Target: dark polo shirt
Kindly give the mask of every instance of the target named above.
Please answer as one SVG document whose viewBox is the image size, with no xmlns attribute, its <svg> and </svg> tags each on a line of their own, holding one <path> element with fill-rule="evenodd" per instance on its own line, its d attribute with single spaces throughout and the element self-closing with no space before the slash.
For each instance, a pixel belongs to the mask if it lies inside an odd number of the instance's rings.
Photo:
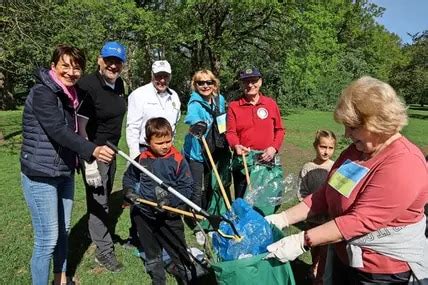
<svg viewBox="0 0 428 285">
<path fill-rule="evenodd" d="M 88 135 L 89 140 L 98 145 L 104 145 L 108 140 L 117 145 L 120 139 L 121 135 L 122 122 L 126 111 L 126 101 L 124 97 L 124 84 L 122 79 L 118 78 L 115 83 L 115 88 L 113 89 L 106 84 L 100 73 L 97 70 L 95 73 L 85 76 L 78 81 L 78 86 L 81 90 L 79 98 L 81 103 L 78 114 L 89 119 L 86 130 Z"/>
</svg>

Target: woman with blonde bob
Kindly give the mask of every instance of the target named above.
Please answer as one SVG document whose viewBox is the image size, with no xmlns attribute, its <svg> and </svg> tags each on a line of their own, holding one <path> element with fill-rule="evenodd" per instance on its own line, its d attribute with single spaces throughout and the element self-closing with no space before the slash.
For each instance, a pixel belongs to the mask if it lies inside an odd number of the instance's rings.
<svg viewBox="0 0 428 285">
<path fill-rule="evenodd" d="M 413 282 L 424 285 L 428 280 L 428 242 L 424 235 L 426 217 L 423 212 L 428 196 L 428 181 L 427 166 L 423 155 L 420 150 L 399 132 L 407 123 L 406 107 L 390 85 L 374 78 L 366 76 L 351 83 L 342 93 L 334 113 L 335 120 L 345 125 L 345 136 L 352 140 L 352 144 L 343 151 L 333 166 L 324 185 L 316 192 L 308 196 L 300 203 L 284 212 L 266 217 L 267 220 L 282 229 L 316 215 L 327 213 L 331 217 L 330 221 L 306 231 L 286 237 L 268 247 L 268 257 L 276 258 L 283 262 L 291 261 L 312 247 L 334 243 L 335 253 L 332 259 L 334 284 L 406 284 Z"/>
<path fill-rule="evenodd" d="M 207 142 L 213 141 L 212 134 L 209 130 L 212 128 L 221 128 L 220 123 L 222 116 L 225 124 L 225 101 L 223 96 L 219 93 L 220 87 L 220 83 L 216 76 L 209 70 L 204 69 L 196 72 L 193 76 L 191 84 L 192 92 L 187 107 L 187 113 L 184 122 L 190 126 L 202 121 L 207 124 L 207 131 L 205 135 Z M 189 133 L 186 135 L 183 150 L 185 156 L 189 163 L 192 174 L 194 180 L 192 200 L 206 210 L 211 197 L 212 191 L 210 183 L 211 181 L 211 168 L 203 148 L 199 140 Z M 215 146 L 210 144 L 210 150 L 216 163 L 224 149 Z"/>
</svg>

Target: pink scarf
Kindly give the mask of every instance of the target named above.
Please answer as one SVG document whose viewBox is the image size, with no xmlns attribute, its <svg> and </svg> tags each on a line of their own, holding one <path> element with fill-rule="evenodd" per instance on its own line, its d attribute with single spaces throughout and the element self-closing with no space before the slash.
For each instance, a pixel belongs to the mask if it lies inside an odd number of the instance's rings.
<svg viewBox="0 0 428 285">
<path fill-rule="evenodd" d="M 75 131 L 77 134 L 78 130 L 78 126 L 76 110 L 79 105 L 79 103 L 76 90 L 75 90 L 74 86 L 67 87 L 60 81 L 56 75 L 55 71 L 52 68 L 49 72 L 49 76 L 61 87 L 64 93 L 65 93 L 72 104 L 74 111 L 75 127 Z"/>
</svg>

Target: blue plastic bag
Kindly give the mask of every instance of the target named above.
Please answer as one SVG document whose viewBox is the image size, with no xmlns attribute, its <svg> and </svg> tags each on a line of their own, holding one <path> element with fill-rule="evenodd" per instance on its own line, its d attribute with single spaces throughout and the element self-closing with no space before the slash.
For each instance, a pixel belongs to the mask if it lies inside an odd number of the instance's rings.
<svg viewBox="0 0 428 285">
<path fill-rule="evenodd" d="M 233 222 L 242 240 L 230 239 L 223 237 L 218 233 L 214 233 L 213 238 L 213 247 L 218 257 L 223 261 L 236 260 L 244 257 L 256 255 L 267 251 L 267 246 L 273 242 L 273 238 L 272 229 L 268 222 L 245 201 L 239 197 L 233 202 L 231 211 L 228 211 L 224 216 Z M 228 235 L 232 235 L 234 234 L 229 224 L 222 222 L 220 225 L 220 231 Z"/>
</svg>

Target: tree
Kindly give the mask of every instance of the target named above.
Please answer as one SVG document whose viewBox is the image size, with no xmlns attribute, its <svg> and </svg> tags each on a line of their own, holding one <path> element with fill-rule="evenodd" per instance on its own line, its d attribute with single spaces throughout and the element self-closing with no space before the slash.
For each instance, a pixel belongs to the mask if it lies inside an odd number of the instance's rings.
<svg viewBox="0 0 428 285">
<path fill-rule="evenodd" d="M 391 77 L 391 83 L 395 88 L 405 99 L 408 104 L 415 103 L 419 104 L 423 107 L 428 101 L 428 29 L 419 34 L 413 35 L 413 41 L 411 45 L 406 45 L 403 49 L 407 59 L 406 63 L 396 66 Z"/>
<path fill-rule="evenodd" d="M 52 49 L 51 43 L 51 39 L 55 31 L 49 27 L 53 19 L 53 11 L 57 5 L 52 1 L 39 1 L 35 0 L 23 1 L 13 1 L 3 1 L 1 5 L 1 35 L 2 41 L 0 45 L 0 71 L 5 75 L 5 88 L 2 93 L 2 109 L 13 109 L 16 105 L 15 100 L 7 100 L 4 94 L 14 94 L 15 88 L 25 88 L 31 85 L 32 76 L 31 75 L 35 67 L 43 65 L 47 62 L 50 55 L 48 51 Z"/>
<path fill-rule="evenodd" d="M 241 94 L 236 76 L 238 70 L 250 66 L 258 66 L 264 75 L 264 92 L 278 101 L 282 111 L 297 107 L 331 110 L 341 89 L 352 80 L 366 73 L 387 81 L 392 76 L 391 72 L 406 63 L 403 54 L 398 37 L 388 32 L 373 20 L 382 14 L 383 9 L 365 0 L 333 0 L 328 2 L 296 1 L 180 0 L 108 0 L 18 1 L 3 1 L 1 20 L 3 41 L 0 46 L 0 69 L 6 77 L 10 93 L 16 86 L 25 88 L 35 67 L 49 64 L 50 51 L 57 43 L 68 43 L 85 49 L 88 56 L 88 71 L 94 70 L 100 47 L 107 40 L 119 40 L 128 47 L 128 61 L 123 75 L 131 91 L 150 79 L 150 66 L 155 59 L 168 59 L 173 67 L 172 86 L 179 94 L 184 103 L 189 93 L 190 79 L 194 72 L 203 68 L 211 69 L 221 80 L 222 92 L 229 100 Z M 409 67 L 422 82 L 424 69 L 415 64 Z"/>
</svg>

